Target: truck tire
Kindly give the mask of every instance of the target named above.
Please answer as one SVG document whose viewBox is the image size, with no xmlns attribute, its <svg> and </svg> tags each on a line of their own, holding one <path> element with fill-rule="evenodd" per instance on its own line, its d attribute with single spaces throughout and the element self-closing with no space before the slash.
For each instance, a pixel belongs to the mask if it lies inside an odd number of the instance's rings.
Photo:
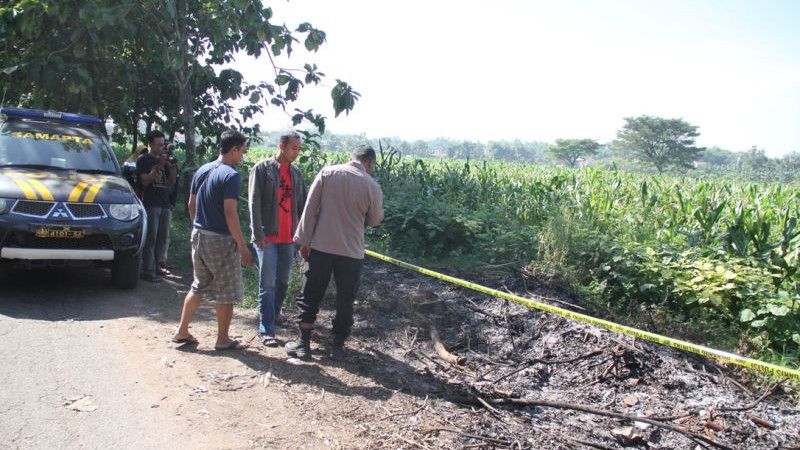
<svg viewBox="0 0 800 450">
<path fill-rule="evenodd" d="M 141 254 L 121 253 L 115 257 L 112 266 L 111 271 L 112 283 L 115 287 L 122 289 L 134 289 L 138 284 L 141 259 Z"/>
</svg>

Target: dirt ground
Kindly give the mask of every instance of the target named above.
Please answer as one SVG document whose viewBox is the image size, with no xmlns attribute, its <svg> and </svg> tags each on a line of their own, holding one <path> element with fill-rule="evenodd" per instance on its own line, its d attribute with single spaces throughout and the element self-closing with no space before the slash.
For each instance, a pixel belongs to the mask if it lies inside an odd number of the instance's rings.
<svg viewBox="0 0 800 450">
<path fill-rule="evenodd" d="M 233 332 L 254 345 L 246 351 L 213 352 L 215 325 L 211 311 L 205 308 L 192 329 L 202 344 L 175 348 L 166 340 L 175 322 L 126 318 L 117 328 L 133 368 L 160 399 L 157 406 L 183 419 L 188 430 L 198 430 L 197 445 L 213 448 L 634 448 L 663 449 L 703 448 L 800 449 L 800 414 L 796 393 L 789 383 L 774 383 L 686 354 L 470 292 L 373 260 L 368 260 L 356 309 L 356 321 L 345 359 L 327 358 L 332 300 L 329 294 L 313 338 L 314 359 L 310 364 L 287 359 L 282 348 L 265 348 L 256 340 L 256 311 L 238 310 Z M 147 287 L 149 312 L 175 318 L 186 287 L 178 282 Z M 438 356 L 431 339 L 431 323 L 447 349 L 460 360 L 448 363 Z M 293 329 L 281 327 L 278 337 L 282 343 L 294 336 Z"/>
<path fill-rule="evenodd" d="M 247 351 L 213 351 L 216 325 L 211 307 L 203 306 L 191 329 L 200 346 L 176 346 L 170 342 L 189 279 L 173 275 L 168 282 L 155 285 L 144 283 L 120 303 L 109 299 L 114 290 L 99 290 L 90 281 L 76 297 L 98 295 L 115 313 L 95 314 L 102 320 L 93 324 L 93 340 L 109 335 L 116 356 L 110 366 L 96 375 L 98 385 L 109 375 L 134 380 L 117 388 L 124 417 L 119 423 L 149 424 L 144 437 L 132 432 L 115 447 L 163 448 L 165 439 L 174 448 L 242 449 L 247 448 L 301 449 L 332 448 L 396 449 L 401 448 L 653 449 L 720 448 L 755 449 L 800 449 L 800 408 L 791 382 L 772 382 L 686 354 L 463 290 L 368 258 L 356 307 L 356 321 L 345 359 L 327 358 L 332 300 L 327 298 L 313 337 L 314 358 L 310 364 L 288 359 L 282 348 L 263 348 L 256 338 L 257 315 L 255 310 L 237 308 L 231 334 L 253 344 Z M 562 305 L 573 300 L 516 279 L 489 281 L 497 286 L 545 296 Z M 455 360 L 447 362 L 438 355 L 431 338 L 431 326 Z M 278 337 L 282 343 L 294 336 L 292 328 L 280 327 Z M 16 327 L 32 317 L 13 309 Z M 82 440 L 82 447 L 106 447 L 105 442 Z M 12 447 L 33 448 L 24 441 L 15 437 Z M 62 335 L 74 325 L 58 321 Z M 46 295 L 67 287 L 59 285 L 46 291 Z M 71 415 L 101 414 L 102 410 Z"/>
</svg>

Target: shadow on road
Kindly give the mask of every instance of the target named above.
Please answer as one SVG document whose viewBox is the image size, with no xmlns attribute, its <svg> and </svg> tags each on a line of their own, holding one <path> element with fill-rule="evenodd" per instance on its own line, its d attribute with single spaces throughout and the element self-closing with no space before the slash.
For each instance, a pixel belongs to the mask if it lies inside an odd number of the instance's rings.
<svg viewBox="0 0 800 450">
<path fill-rule="evenodd" d="M 175 322 L 180 312 L 179 305 L 187 289 L 180 276 L 173 276 L 170 280 L 157 284 L 152 284 L 142 281 L 135 290 L 122 290 L 112 286 L 108 269 L 89 267 L 85 268 L 56 268 L 23 270 L 2 268 L 3 272 L 0 281 L 0 314 L 11 318 L 54 321 L 69 320 L 105 320 L 127 317 L 142 317 L 163 322 Z"/>
<path fill-rule="evenodd" d="M 70 321 L 111 320 L 121 318 L 140 318 L 160 324 L 173 325 L 178 322 L 183 298 L 189 287 L 190 277 L 177 275 L 161 283 L 153 284 L 142 281 L 135 290 L 120 290 L 111 285 L 109 271 L 98 268 L 80 269 L 46 269 L 8 272 L 0 287 L 0 315 L 19 320 Z M 264 373 L 271 372 L 273 376 L 294 383 L 312 386 L 345 396 L 356 396 L 371 400 L 388 400 L 397 390 L 422 398 L 449 390 L 447 386 L 428 373 L 418 371 L 415 367 L 376 346 L 351 343 L 345 360 L 332 360 L 325 355 L 330 339 L 328 325 L 331 315 L 332 297 L 322 303 L 320 323 L 315 334 L 314 364 L 294 364 L 283 356 L 277 357 L 258 352 L 224 352 L 186 347 L 178 348 L 212 358 L 223 357 L 237 359 L 254 371 Z M 369 339 L 374 342 L 381 342 L 386 335 L 398 332 L 394 328 L 408 325 L 401 321 L 390 326 L 386 322 L 371 331 Z M 204 302 L 193 321 L 194 324 L 212 324 L 216 321 L 212 303 Z M 243 317 L 237 313 L 239 324 L 236 331 L 249 333 L 257 328 L 257 320 L 248 313 Z M 346 381 L 331 374 L 332 370 L 351 374 Z M 369 309 L 368 303 L 361 306 L 359 316 Z M 368 314 L 371 322 L 384 314 Z M 367 297 L 372 289 L 367 286 L 365 293 Z"/>
</svg>

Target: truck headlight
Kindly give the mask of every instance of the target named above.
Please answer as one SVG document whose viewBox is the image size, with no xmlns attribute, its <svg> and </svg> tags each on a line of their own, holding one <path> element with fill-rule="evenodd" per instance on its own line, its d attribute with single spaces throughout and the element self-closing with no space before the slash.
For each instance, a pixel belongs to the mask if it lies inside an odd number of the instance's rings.
<svg viewBox="0 0 800 450">
<path fill-rule="evenodd" d="M 138 205 L 134 204 L 110 204 L 109 207 L 109 213 L 112 218 L 122 221 L 130 221 L 138 218 L 140 214 L 139 210 Z"/>
<path fill-rule="evenodd" d="M 13 200 L 2 198 L 0 198 L 0 214 L 3 214 L 9 212 L 13 204 Z"/>
</svg>

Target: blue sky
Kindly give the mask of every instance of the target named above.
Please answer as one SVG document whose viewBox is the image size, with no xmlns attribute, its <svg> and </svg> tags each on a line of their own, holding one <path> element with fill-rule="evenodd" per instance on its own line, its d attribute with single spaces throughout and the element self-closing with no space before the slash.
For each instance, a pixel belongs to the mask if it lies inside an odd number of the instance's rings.
<svg viewBox="0 0 800 450">
<path fill-rule="evenodd" d="M 683 119 L 699 127 L 701 145 L 743 151 L 755 145 L 775 157 L 800 148 L 800 1 L 630 1 L 500 1 L 405 0 L 401 2 L 341 0 L 293 0 L 272 2 L 276 22 L 294 27 L 305 20 L 326 32 L 328 40 L 318 53 L 309 55 L 301 50 L 279 64 L 297 68 L 309 61 L 317 63 L 328 79 L 326 88 L 303 92 L 298 106 L 325 113 L 330 131 L 340 133 L 364 133 L 370 138 L 395 136 L 410 140 L 442 137 L 483 141 L 521 139 L 553 142 L 556 138 L 592 138 L 604 143 L 613 139 L 626 117 L 644 114 Z M 338 77 L 349 82 L 363 95 L 352 114 L 334 119 L 328 90 Z M 272 69 L 268 61 L 240 58 L 236 64 L 250 81 L 267 80 Z M 274 110 L 260 119 L 265 130 L 284 129 L 291 125 L 287 116 Z"/>
</svg>

